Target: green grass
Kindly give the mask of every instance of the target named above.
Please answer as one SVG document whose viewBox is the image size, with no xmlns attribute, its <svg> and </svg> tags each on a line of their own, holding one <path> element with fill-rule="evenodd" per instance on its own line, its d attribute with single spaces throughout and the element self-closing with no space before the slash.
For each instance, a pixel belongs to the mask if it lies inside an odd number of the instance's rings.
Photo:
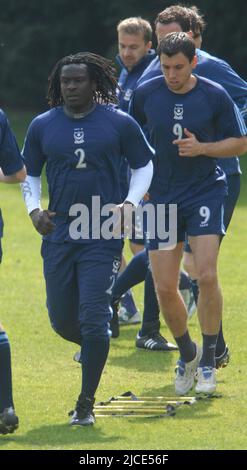
<svg viewBox="0 0 247 470">
<path fill-rule="evenodd" d="M 18 187 L 1 185 L 1 202 L 5 223 L 5 235 L 3 240 L 4 256 L 0 280 L 1 320 L 5 326 L 11 341 L 12 350 L 14 393 L 16 409 L 20 418 L 20 429 L 12 436 L 0 436 L 0 449 L 126 449 L 164 449 L 247 449 L 247 409 L 246 405 L 247 349 L 246 337 L 247 325 L 246 265 L 247 251 L 246 218 L 247 214 L 245 180 L 243 176 L 242 185 L 243 191 L 230 228 L 221 250 L 219 272 L 224 295 L 224 329 L 232 355 L 230 365 L 218 373 L 218 390 L 223 396 L 219 399 L 204 401 L 190 407 L 181 407 L 175 417 L 160 419 L 130 418 L 99 418 L 95 426 L 89 429 L 71 429 L 68 425 L 67 412 L 72 409 L 80 389 L 80 367 L 71 359 L 77 347 L 66 342 L 57 336 L 50 327 L 45 304 L 45 292 L 40 253 L 40 238 L 33 228 L 27 215 Z M 129 390 L 141 396 L 173 395 L 173 377 L 177 353 L 161 353 L 137 351 L 134 346 L 137 326 L 122 328 L 120 338 L 112 342 L 110 354 L 97 394 L 97 401 L 102 400 Z M 23 141 L 23 131 L 26 127 L 26 117 L 24 113 L 19 121 L 18 115 L 12 123 L 21 145 Z M 197 320 L 194 316 L 189 323 L 193 338 L 200 339 Z M 134 290 L 138 307 L 142 309 L 142 285 Z M 171 335 L 163 325 L 162 331 L 171 340 Z M 242 159 L 243 167 L 247 168 L 247 160 Z"/>
</svg>

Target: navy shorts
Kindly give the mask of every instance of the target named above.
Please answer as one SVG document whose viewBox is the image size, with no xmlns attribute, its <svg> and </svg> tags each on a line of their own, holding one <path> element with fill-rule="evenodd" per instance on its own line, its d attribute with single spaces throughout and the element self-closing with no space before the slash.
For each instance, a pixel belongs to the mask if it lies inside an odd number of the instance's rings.
<svg viewBox="0 0 247 470">
<path fill-rule="evenodd" d="M 2 253 L 2 251 L 1 238 L 0 239 L 0 264 L 2 260 L 3 251 Z"/>
<path fill-rule="evenodd" d="M 174 216 L 176 220 L 176 225 L 171 223 L 171 214 L 169 214 L 167 205 L 164 216 L 165 228 L 169 227 L 171 234 L 169 238 L 163 239 L 158 235 L 158 231 L 156 231 L 155 237 L 147 240 L 147 247 L 149 250 L 166 249 L 171 249 L 175 247 L 177 243 L 184 242 L 186 238 L 186 233 L 190 236 L 196 236 L 213 234 L 224 235 L 225 231 L 223 220 L 224 209 L 224 205 L 227 189 L 225 180 L 222 179 L 215 182 L 209 186 L 198 191 L 191 197 L 185 197 L 183 201 L 179 202 L 176 206 L 176 215 Z"/>
<path fill-rule="evenodd" d="M 227 230 L 232 218 L 233 212 L 237 203 L 238 198 L 240 193 L 240 179 L 241 175 L 239 174 L 234 174 L 232 175 L 228 175 L 227 178 L 228 193 L 225 199 L 224 208 L 224 222 L 225 230 Z M 186 238 L 184 246 L 184 251 L 190 253 L 192 252 L 187 237 Z M 222 236 L 221 239 L 223 238 Z"/>
<path fill-rule="evenodd" d="M 66 242 L 64 243 L 55 243 L 47 241 L 43 241 L 41 251 L 44 264 L 44 273 L 46 284 L 47 306 L 51 323 L 54 329 L 59 332 L 67 326 L 71 329 L 79 325 L 81 336 L 87 335 L 96 336 L 108 336 L 109 324 L 112 314 L 110 306 L 112 291 L 118 272 L 121 262 L 121 251 L 113 246 L 109 243 L 98 241 L 94 243 L 83 244 Z"/>
</svg>

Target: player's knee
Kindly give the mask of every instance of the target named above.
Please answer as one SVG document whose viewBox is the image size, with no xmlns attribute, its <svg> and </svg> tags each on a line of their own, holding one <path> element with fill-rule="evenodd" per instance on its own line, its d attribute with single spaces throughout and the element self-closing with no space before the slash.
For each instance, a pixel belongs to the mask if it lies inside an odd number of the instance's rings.
<svg viewBox="0 0 247 470">
<path fill-rule="evenodd" d="M 52 324 L 52 327 L 55 332 L 60 336 L 65 339 L 68 339 L 69 334 L 68 333 L 67 329 L 63 327 L 60 325 L 56 325 Z"/>
<path fill-rule="evenodd" d="M 200 290 L 202 289 L 206 289 L 211 288 L 217 284 L 217 274 L 215 270 L 213 269 L 206 268 L 198 273 L 198 282 Z"/>
<path fill-rule="evenodd" d="M 4 328 L 2 324 L 0 322 L 0 332 L 3 332 L 4 330 Z"/>
<path fill-rule="evenodd" d="M 55 323 L 51 323 L 51 325 L 53 329 L 57 334 L 65 339 L 67 339 L 67 338 L 69 335 L 68 329 L 65 324 Z"/>
<path fill-rule="evenodd" d="M 157 293 L 158 297 L 162 303 L 166 303 L 172 301 L 178 295 L 177 286 L 178 285 L 174 284 L 167 282 L 169 283 L 160 283 L 156 284 L 155 288 Z"/>
<path fill-rule="evenodd" d="M 109 324 L 106 320 L 106 322 L 98 324 L 92 323 L 85 323 L 81 324 L 80 330 L 82 338 L 83 336 L 100 337 L 104 337 L 108 338 L 109 336 Z"/>
<path fill-rule="evenodd" d="M 79 323 L 80 331 L 82 336 L 86 335 L 93 336 L 109 336 L 109 324 L 112 316 L 112 312 L 108 303 L 107 299 L 103 298 L 102 297 L 101 302 L 92 303 L 85 303 L 80 305 Z"/>
<path fill-rule="evenodd" d="M 77 343 L 77 344 L 81 344 L 81 337 L 80 330 L 78 322 L 77 323 L 65 321 L 57 320 L 56 321 L 52 320 L 51 325 L 54 331 L 65 340 Z"/>
</svg>

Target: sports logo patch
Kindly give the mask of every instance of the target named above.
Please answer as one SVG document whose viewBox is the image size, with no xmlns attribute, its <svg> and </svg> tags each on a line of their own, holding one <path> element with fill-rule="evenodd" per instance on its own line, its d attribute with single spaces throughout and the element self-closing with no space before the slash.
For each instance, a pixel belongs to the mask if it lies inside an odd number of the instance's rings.
<svg viewBox="0 0 247 470">
<path fill-rule="evenodd" d="M 83 128 L 78 128 L 74 129 L 74 143 L 76 144 L 80 144 L 84 143 L 84 133 Z"/>
<path fill-rule="evenodd" d="M 183 118 L 183 104 L 175 104 L 174 111 L 174 119 L 177 120 L 182 120 Z"/>
<path fill-rule="evenodd" d="M 130 101 L 131 97 L 133 93 L 133 90 L 129 89 L 126 90 L 123 100 L 124 99 L 126 101 Z"/>
</svg>

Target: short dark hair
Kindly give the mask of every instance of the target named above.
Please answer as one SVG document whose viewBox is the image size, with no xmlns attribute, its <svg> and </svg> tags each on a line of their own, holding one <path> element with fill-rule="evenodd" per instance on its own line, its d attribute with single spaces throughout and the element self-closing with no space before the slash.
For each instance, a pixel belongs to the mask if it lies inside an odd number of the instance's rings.
<svg viewBox="0 0 247 470">
<path fill-rule="evenodd" d="M 206 27 L 206 23 L 203 16 L 196 5 L 188 6 L 177 4 L 177 5 L 173 5 L 167 8 L 158 14 L 155 21 L 155 27 L 159 21 L 159 23 L 164 24 L 176 23 L 180 25 L 182 31 L 185 32 L 192 31 L 194 38 L 202 34 Z"/>
<path fill-rule="evenodd" d="M 49 82 L 47 97 L 50 107 L 54 107 L 63 104 L 63 98 L 61 93 L 60 78 L 63 66 L 74 64 L 83 64 L 87 66 L 90 80 L 96 82 L 96 89 L 94 93 L 94 102 L 109 104 L 108 103 L 118 104 L 118 99 L 116 95 L 116 91 L 118 87 L 117 80 L 115 74 L 116 73 L 111 61 L 96 54 L 88 52 L 79 52 L 77 54 L 66 56 L 58 61 L 55 65 L 48 79 L 48 84 Z"/>
<path fill-rule="evenodd" d="M 195 38 L 202 34 L 206 27 L 206 23 L 203 16 L 200 12 L 197 6 L 191 6 L 186 8 L 190 17 L 190 21 L 191 25 L 190 27 L 193 34 L 194 39 Z"/>
<path fill-rule="evenodd" d="M 184 7 L 181 5 L 172 5 L 164 10 L 158 14 L 155 20 L 155 26 L 159 23 L 163 24 L 178 23 L 180 26 L 182 31 L 185 32 L 189 32 L 191 27 L 191 20 L 190 15 L 188 9 Z"/>
<path fill-rule="evenodd" d="M 191 37 L 187 33 L 182 32 L 172 33 L 167 34 L 165 38 L 161 40 L 159 44 L 157 49 L 157 53 L 159 56 L 163 53 L 170 57 L 171 57 L 181 52 L 188 58 L 189 62 L 193 62 L 192 61 L 195 55 L 195 46 L 193 41 Z"/>
</svg>

